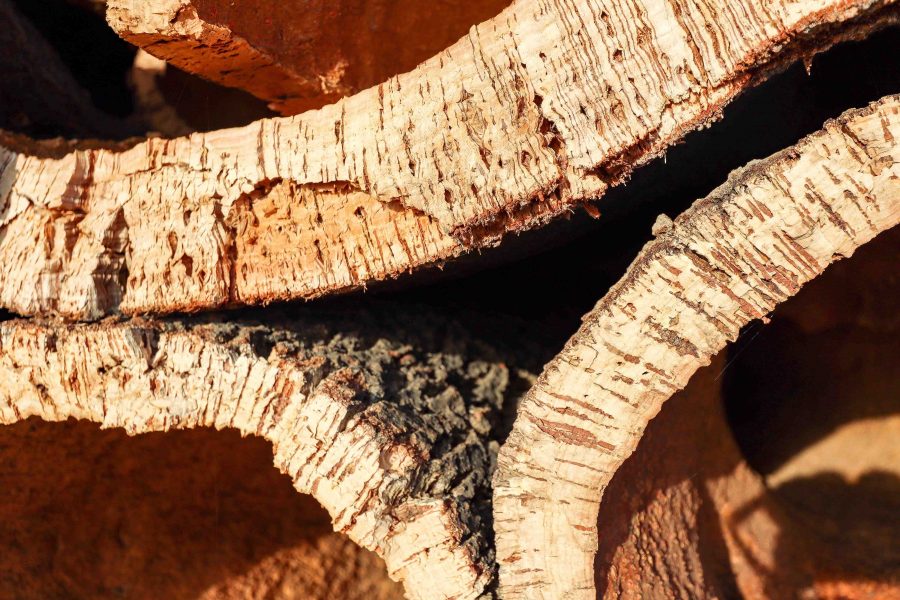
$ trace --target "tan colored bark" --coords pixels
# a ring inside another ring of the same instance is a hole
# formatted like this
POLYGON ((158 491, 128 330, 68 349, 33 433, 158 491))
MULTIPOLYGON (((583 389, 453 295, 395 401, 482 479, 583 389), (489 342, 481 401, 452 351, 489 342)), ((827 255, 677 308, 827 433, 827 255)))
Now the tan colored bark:
POLYGON ((856 248, 900 220, 900 99, 892 95, 863 109, 849 112, 791 148, 733 173, 728 182, 672 222, 658 221, 657 238, 646 246, 625 275, 585 318, 585 322, 522 401, 512 432, 501 451, 494 480, 494 512, 501 595, 505 598, 595 598, 593 558, 597 543, 597 511, 604 488, 637 444, 647 424, 668 397, 685 385, 689 377, 738 334, 742 326, 767 314, 835 260, 851 255, 856 248))
POLYGON ((108 3, 107 19, 112 28, 125 39, 177 67, 223 85, 243 89, 270 103, 269 107, 283 115, 291 115, 322 106, 382 82, 399 73, 408 71, 464 36, 471 26, 497 15, 511 0, 445 0, 424 5, 417 0, 311 0, 301 3, 272 0, 238 3, 227 0, 114 0, 108 3))
POLYGON ((326 313, 269 327, 230 323, 128 321, 88 325, 67 325, 29 321, 6 321, 0 328, 0 423, 16 423, 33 415, 52 422, 75 417, 134 433, 204 427, 231 428, 272 441, 275 466, 290 476, 297 491, 312 495, 331 515, 334 529, 384 558, 390 577, 403 583, 410 599, 477 598, 494 579, 495 571, 490 536, 490 474, 497 447, 491 436, 503 402, 511 399, 508 368, 481 345, 466 342, 459 329, 409 313, 382 322, 392 339, 357 332, 362 321, 369 329, 386 317, 354 314, 354 323, 330 320, 326 313))
POLYGON ((119 311, 126 313, 164 312, 304 298, 360 287, 497 242, 505 233, 537 226, 597 196, 692 129, 708 123, 733 96, 793 60, 895 20, 893 0, 781 0, 771 3, 679 0, 640 2, 568 0, 550 4, 521 0, 494 19, 472 29, 464 39, 412 71, 333 105, 295 117, 259 121, 246 127, 168 140, 151 139, 126 151, 77 151, 57 159, 31 156, 11 148, 0 151, 0 305, 22 314, 55 313, 84 320, 119 311))
POLYGON ((900 504, 899 416, 895 414, 900 379, 895 366, 899 344, 896 304, 900 282, 895 276, 900 228, 894 228, 865 245, 850 260, 838 262, 775 310, 770 324, 745 329, 740 344, 720 353, 692 376, 686 388, 672 397, 649 424, 634 453, 616 471, 600 503, 598 549, 595 563, 598 597, 624 600, 702 598, 813 598, 830 599, 896 598, 900 592, 896 513, 900 504))

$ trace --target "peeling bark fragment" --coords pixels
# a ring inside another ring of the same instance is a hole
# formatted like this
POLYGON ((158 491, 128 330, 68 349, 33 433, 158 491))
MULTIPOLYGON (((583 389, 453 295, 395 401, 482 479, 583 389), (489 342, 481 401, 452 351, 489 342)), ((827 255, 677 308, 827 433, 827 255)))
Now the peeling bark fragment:
POLYGON ((87 150, 47 159, 7 148, 0 157, 0 305, 22 314, 55 313, 79 320, 112 313, 160 313, 311 297, 360 287, 494 243, 507 233, 538 226, 599 195, 691 130, 709 122, 733 96, 796 59, 897 20, 892 0, 782 0, 760 8, 756 2, 620 2, 612 0, 567 0, 549 4, 520 0, 495 18, 472 29, 466 37, 413 70, 330 106, 293 117, 263 120, 244 127, 167 140, 151 139, 125 151, 87 150), (104 242, 115 215, 124 214, 124 257, 116 259, 104 242), (77 218, 66 244, 53 243, 53 235, 77 218), (115 289, 103 287, 125 269, 129 277, 115 289))
POLYGON ((624 460, 633 452, 645 428, 667 398, 684 386, 691 375, 737 335, 742 325, 765 316, 835 260, 852 255, 855 249, 900 220, 900 97, 889 96, 861 110, 850 111, 791 148, 732 173, 728 182, 680 216, 640 253, 625 275, 585 318, 581 327, 523 400, 511 434, 501 450, 494 480, 494 510, 501 595, 505 598, 595 598, 593 558, 597 545, 597 512, 603 490, 624 460))
POLYGON ((488 589, 495 577, 489 485, 497 448, 495 429, 503 404, 512 400, 509 370, 491 349, 469 340, 459 328, 416 313, 388 317, 366 313, 364 332, 346 316, 322 314, 297 318, 279 318, 276 326, 203 320, 109 322, 95 325, 66 325, 48 322, 6 321, 0 327, 0 423, 12 423, 34 416, 53 421, 76 417, 135 433, 204 427, 231 428, 272 441, 276 466, 291 477, 298 491, 313 495, 331 515, 335 529, 384 558, 391 577, 403 582, 410 598, 476 598, 488 589))

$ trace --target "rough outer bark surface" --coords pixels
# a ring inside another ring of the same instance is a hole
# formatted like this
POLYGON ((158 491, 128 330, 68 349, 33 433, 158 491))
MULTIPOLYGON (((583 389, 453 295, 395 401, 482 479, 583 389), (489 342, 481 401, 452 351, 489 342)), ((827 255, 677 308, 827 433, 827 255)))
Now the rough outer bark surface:
POLYGON ((286 116, 331 103, 411 69, 458 40, 474 25, 494 16, 509 4, 509 0, 445 0, 424 5, 417 0, 314 0, 301 3, 261 0, 251 3, 237 3, 226 0, 166 0, 149 3, 138 0, 114 0, 108 3, 107 21, 121 37, 177 67, 223 85, 244 89, 269 102, 269 107, 286 116))
POLYGON ((572 0, 550 3, 520 0, 494 19, 472 29, 464 39, 412 71, 326 108, 294 117, 259 121, 246 127, 168 140, 152 139, 125 151, 80 151, 53 159, 0 148, 0 305, 23 314, 54 313, 83 320, 118 311, 133 313, 178 311, 306 297, 358 287, 498 241, 504 233, 537 226, 602 193, 692 129, 709 122, 732 97, 789 62, 893 20, 897 14, 891 0, 783 0, 759 6, 757 2, 572 0))
POLYGON ((312 495, 332 516, 334 528, 384 558, 390 577, 403 582, 410 598, 476 598, 494 579, 489 482, 497 446, 491 434, 503 402, 510 399, 509 371, 489 350, 465 339, 460 329, 414 314, 389 316, 355 315, 375 331, 391 331, 391 340, 358 331, 358 326, 317 314, 314 319, 283 321, 278 327, 225 323, 136 321, 87 325, 69 325, 9 320, 0 326, 0 423, 14 423, 35 415, 50 422, 74 417, 135 433, 204 427, 231 428, 272 441, 275 465, 290 476, 297 490, 312 495))
POLYGON ((593 557, 597 544, 597 510, 605 485, 637 444, 646 425, 670 395, 684 386, 692 373, 736 336, 742 326, 765 315, 835 260, 851 255, 857 247, 899 222, 900 213, 900 97, 889 96, 864 109, 847 112, 795 146, 733 173, 729 181, 675 220, 659 219, 656 239, 647 245, 624 276, 585 318, 585 322, 523 400, 512 431, 500 454, 494 481, 494 508, 501 595, 506 598, 591 598, 595 597, 593 557))

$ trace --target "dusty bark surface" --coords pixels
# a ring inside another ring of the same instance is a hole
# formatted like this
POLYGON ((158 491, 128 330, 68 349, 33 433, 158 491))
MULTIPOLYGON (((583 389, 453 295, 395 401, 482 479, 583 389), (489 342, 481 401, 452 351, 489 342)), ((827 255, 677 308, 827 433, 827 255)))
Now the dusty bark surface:
POLYGON ((34 415, 50 422, 74 417, 135 433, 204 427, 231 428, 267 439, 273 444, 275 465, 292 478, 296 490, 313 496, 331 515, 335 529, 384 558, 391 578, 403 582, 410 598, 476 598, 495 580, 489 485, 497 447, 495 436, 502 406, 517 393, 508 368, 491 349, 470 340, 458 327, 409 311, 388 316, 374 312, 331 317, 321 310, 312 316, 281 320, 273 327, 231 322, 119 322, 90 325, 68 325, 31 321, 6 321, 0 328, 0 422, 16 423, 34 415))
POLYGON ((896 9, 890 0, 775 2, 760 10, 754 2, 707 4, 653 2, 651 6, 571 0, 550 5, 520 1, 417 69, 333 105, 295 117, 260 121, 243 128, 167 140, 153 139, 125 151, 83 151, 50 160, 11 148, 2 151, 0 197, 0 305, 22 314, 55 313, 82 320, 112 313, 168 312, 314 296, 359 287, 499 241, 503 234, 537 226, 604 192, 690 130, 708 123, 732 97, 792 61, 895 20, 896 9))
POLYGON ((514 428, 502 449, 494 479, 494 510, 501 593, 506 598, 594 598, 593 554, 597 546, 597 512, 603 490, 624 460, 633 452, 647 424, 668 397, 684 386, 691 375, 736 336, 743 325, 765 316, 836 259, 851 255, 857 247, 900 221, 900 98, 888 97, 864 109, 850 111, 791 148, 734 172, 728 182, 673 221, 661 216, 654 230, 658 237, 645 247, 624 276, 585 318, 585 322, 520 404, 514 428))
POLYGON ((225 0, 175 0, 150 4, 132 0, 114 0, 108 3, 107 20, 119 35, 148 52, 184 70, 227 86, 241 88, 269 102, 271 108, 286 116, 328 104, 410 70, 464 36, 470 27, 497 15, 510 0, 485 0, 474 2, 447 0, 423 5, 417 1, 317 0, 300 4, 275 0, 263 0, 251 3, 236 3, 225 0))

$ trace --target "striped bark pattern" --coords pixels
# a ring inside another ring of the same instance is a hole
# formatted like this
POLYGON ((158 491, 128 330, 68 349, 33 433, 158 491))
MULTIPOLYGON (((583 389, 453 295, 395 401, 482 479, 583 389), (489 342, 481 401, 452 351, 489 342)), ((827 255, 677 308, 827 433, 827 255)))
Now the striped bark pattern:
POLYGON ((745 324, 765 316, 834 261, 851 255, 855 249, 900 220, 900 96, 889 96, 863 109, 848 112, 792 147, 734 172, 726 183, 672 222, 659 219, 655 239, 646 246, 623 277, 584 319, 584 324, 552 362, 520 404, 513 431, 502 448, 494 481, 495 528, 502 598, 595 598, 593 563, 598 541, 597 520, 600 497, 616 470, 634 450, 646 426, 673 393, 684 387, 691 375, 736 336, 745 324))
POLYGON ((244 127, 169 139, 149 139, 128 149, 80 150, 53 156, 12 143, 0 149, 0 305, 21 314, 56 314, 75 319, 94 319, 110 313, 161 313, 305 298, 360 287, 497 242, 506 233, 538 226, 596 197, 691 130, 710 122, 735 95, 792 61, 897 19, 893 0, 778 0, 762 4, 749 0, 519 0, 495 18, 471 29, 466 37, 413 70, 330 106, 293 117, 261 120, 244 127))

